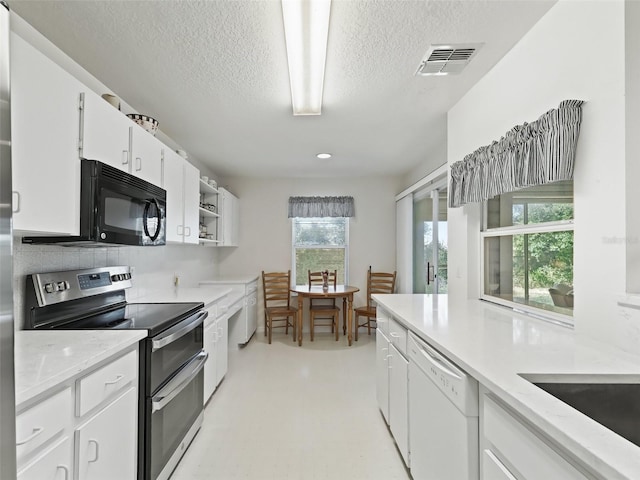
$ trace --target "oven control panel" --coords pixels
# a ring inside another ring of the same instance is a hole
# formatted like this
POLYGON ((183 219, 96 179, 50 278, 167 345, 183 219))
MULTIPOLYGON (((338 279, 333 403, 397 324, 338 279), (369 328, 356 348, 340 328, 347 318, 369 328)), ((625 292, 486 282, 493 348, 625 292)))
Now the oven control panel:
POLYGON ((28 281, 33 287, 39 306, 44 306, 75 299, 124 289, 132 286, 131 280, 132 276, 130 266, 113 266, 79 270, 28 275, 28 281))

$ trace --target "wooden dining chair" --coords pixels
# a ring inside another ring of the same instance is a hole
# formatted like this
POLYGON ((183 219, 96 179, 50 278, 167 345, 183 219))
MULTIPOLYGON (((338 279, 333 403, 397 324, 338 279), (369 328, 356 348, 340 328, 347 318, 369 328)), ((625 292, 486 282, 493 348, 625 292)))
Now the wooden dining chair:
POLYGON ((272 272, 266 273, 262 270, 262 275, 264 298, 265 336, 268 336, 268 343, 271 344, 273 328, 285 328, 286 335, 290 326, 293 330, 293 337, 295 342, 296 336, 297 308, 291 305, 290 284, 291 273, 290 270, 286 272, 272 272), (284 325, 274 325, 274 322, 284 322, 284 325))
MULTIPOLYGON (((314 329, 316 325, 321 326, 331 326, 331 332, 335 334, 335 340, 338 341, 339 331, 338 327, 339 323, 339 314, 340 310, 336 303, 336 298, 331 299, 315 298, 309 297, 310 340, 314 341, 314 329), (317 323, 317 319, 326 320, 330 320, 330 323, 317 323)), ((322 272, 312 272, 308 270, 309 289, 313 286, 323 286, 323 277, 322 272)), ((335 289, 337 285, 337 270, 328 273, 328 284, 335 289)))
POLYGON ((370 265, 367 276, 367 305, 360 307, 354 309, 355 315, 355 340, 358 341, 358 331, 360 327, 367 327, 369 336, 371 332, 371 321, 376 319, 376 308, 372 299, 372 294, 390 294, 395 292, 396 270, 392 273, 382 272, 373 272, 370 265), (366 321, 361 324, 358 317, 365 317, 366 321))

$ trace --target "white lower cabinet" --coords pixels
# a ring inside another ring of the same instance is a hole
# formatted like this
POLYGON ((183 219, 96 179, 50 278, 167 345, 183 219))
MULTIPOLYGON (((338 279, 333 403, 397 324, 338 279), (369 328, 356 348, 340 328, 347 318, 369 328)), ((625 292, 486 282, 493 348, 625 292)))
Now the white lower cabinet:
POLYGON ((389 423, 389 341, 379 327, 376 331, 376 389, 378 405, 387 424, 389 423))
POLYGON ((135 479, 137 474, 138 404, 138 350, 128 350, 53 388, 50 393, 46 392, 34 401, 19 406, 16 418, 16 444, 18 480, 96 480, 135 479))
POLYGON ((215 326, 217 332, 216 359, 216 387, 218 386, 226 374, 228 367, 228 317, 225 315, 217 319, 215 326))
POLYGON ((205 352, 209 355, 204 367, 204 395, 203 400, 205 404, 209 399, 226 374, 228 367, 228 315, 221 311, 219 313, 219 305, 214 305, 208 308, 209 315, 205 321, 203 344, 205 352))
MULTIPOLYGON (((406 465, 409 466, 409 429, 408 406, 408 361, 405 356, 406 352, 406 329, 404 329, 404 345, 399 343, 400 348, 405 348, 404 353, 394 346, 394 339, 389 339, 379 327, 376 331, 376 385, 378 404, 381 411, 390 428, 393 437, 406 465)), ((403 328, 396 323, 396 327, 403 328)))
POLYGON ((482 420, 483 430, 481 434, 484 445, 482 460, 482 480, 507 479, 526 480, 549 479, 576 480, 585 480, 591 478, 582 472, 567 459, 559 453, 557 447, 553 446, 545 439, 490 396, 483 395, 482 420))
POLYGON ((77 476, 82 479, 90 480, 136 479, 137 470, 136 458, 137 444, 137 388, 130 388, 121 396, 99 412, 75 431, 77 476))
POLYGON ((389 349, 390 353, 389 364, 389 415, 391 432, 406 465, 409 466, 409 438, 408 395, 408 361, 391 343, 389 349))
POLYGON ((65 436, 62 440, 41 457, 28 465, 18 473, 17 480, 71 480, 71 471, 72 460, 71 453, 72 449, 71 444, 71 439, 65 436))

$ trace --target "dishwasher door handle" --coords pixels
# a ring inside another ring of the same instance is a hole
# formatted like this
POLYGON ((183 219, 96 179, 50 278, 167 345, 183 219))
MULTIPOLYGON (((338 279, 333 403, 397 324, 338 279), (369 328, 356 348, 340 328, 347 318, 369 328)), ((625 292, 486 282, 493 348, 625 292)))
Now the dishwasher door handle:
POLYGON ((421 347, 420 351, 424 358, 431 363, 431 365, 443 372, 447 375, 454 378, 458 380, 462 380, 464 374, 463 374, 452 369, 452 366, 445 361, 435 356, 425 349, 421 347))

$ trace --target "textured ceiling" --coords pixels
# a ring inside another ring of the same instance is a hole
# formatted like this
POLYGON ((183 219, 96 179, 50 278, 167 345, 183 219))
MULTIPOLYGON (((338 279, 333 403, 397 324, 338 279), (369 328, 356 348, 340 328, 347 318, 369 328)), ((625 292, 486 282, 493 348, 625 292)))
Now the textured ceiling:
POLYGON ((332 0, 322 116, 292 117, 281 8, 279 0, 172 1, 112 1, 24 0, 9 2, 12 9, 139 112, 158 118, 161 130, 191 154, 221 176, 349 176, 403 174, 423 163, 437 168, 444 160, 430 155, 446 142, 446 111, 514 45, 550 7, 554 1, 522 0, 480 1, 332 0), (417 77, 413 75, 430 44, 484 42, 483 47, 461 75, 442 77, 417 77), (317 152, 332 152, 335 157, 322 161, 314 158, 317 152))

